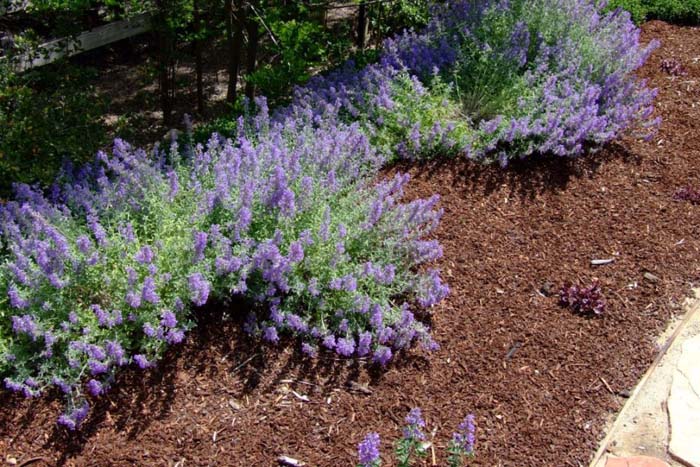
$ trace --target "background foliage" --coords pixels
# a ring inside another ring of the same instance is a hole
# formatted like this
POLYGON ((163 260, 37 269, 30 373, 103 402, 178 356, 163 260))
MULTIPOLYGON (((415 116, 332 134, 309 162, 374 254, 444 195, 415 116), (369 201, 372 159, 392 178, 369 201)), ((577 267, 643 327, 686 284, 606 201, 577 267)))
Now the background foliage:
POLYGON ((674 23, 689 24, 700 24, 700 0, 610 0, 609 5, 609 9, 620 7, 630 12, 637 23, 652 19, 658 19, 674 23))

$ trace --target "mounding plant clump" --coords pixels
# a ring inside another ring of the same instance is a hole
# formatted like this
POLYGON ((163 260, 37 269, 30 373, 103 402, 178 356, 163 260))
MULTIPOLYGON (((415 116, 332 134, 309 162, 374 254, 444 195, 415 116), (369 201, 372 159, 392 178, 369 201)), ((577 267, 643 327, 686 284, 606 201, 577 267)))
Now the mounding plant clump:
POLYGON ((132 364, 144 369, 154 365, 166 347, 183 341, 199 305, 242 295, 252 305, 244 329, 273 344, 285 334, 296 336, 302 352, 310 357, 324 348, 345 357, 364 357, 383 366, 398 352, 420 342, 427 349, 436 348, 427 328, 413 313, 437 303, 449 293, 437 270, 427 265, 443 254, 438 241, 429 238, 442 216, 437 197, 402 203, 405 174, 373 184, 379 168, 390 160, 462 155, 488 162, 546 154, 575 157, 629 129, 653 130, 652 92, 632 74, 655 46, 640 47, 638 32, 625 13, 600 14, 598 6, 583 0, 517 0, 494 2, 451 2, 435 9, 432 21, 422 33, 408 32, 386 43, 379 62, 358 71, 352 63, 297 90, 292 104, 269 115, 264 98, 255 103, 256 114, 238 120, 228 138, 213 134, 205 145, 178 144, 150 155, 117 139, 111 154, 99 153, 93 164, 77 169, 67 167, 47 194, 26 185, 17 185, 15 199, 0 207, 0 375, 6 388, 34 398, 55 387, 64 393, 69 405, 59 422, 74 430, 88 414, 88 394, 96 398, 109 387, 118 368, 132 364))
POLYGON ((7 291, 0 309, 0 365, 6 387, 34 398, 55 385, 69 397, 69 411, 60 421, 73 429, 86 414, 84 393, 98 396, 110 385, 115 369, 133 362, 144 370, 154 364, 166 346, 180 343, 189 327, 192 307, 242 294, 255 304, 245 326, 248 331, 274 343, 284 332, 298 335, 305 354, 314 354, 322 347, 346 357, 365 356, 382 365, 390 361, 393 353, 420 341, 428 348, 434 347, 426 327, 414 318, 412 308, 432 306, 448 293, 436 270, 416 268, 441 256, 439 243, 424 238, 439 222, 438 197, 401 204, 402 189, 409 177, 401 175, 372 187, 366 180, 381 161, 358 127, 299 120, 286 126, 270 123, 262 100, 260 114, 247 122, 241 120, 240 135, 234 140, 213 135, 208 144, 179 154, 176 145, 167 153, 159 152, 155 159, 117 139, 111 155, 100 153, 94 164, 75 172, 67 170, 47 196, 24 185, 18 185, 16 199, 0 208, 3 261, 0 271, 0 287, 7 291))
POLYGON ((539 155, 578 156, 609 141, 624 131, 632 131, 640 137, 649 137, 660 122, 652 117, 655 92, 633 75, 659 43, 653 42, 644 47, 639 43, 639 31, 625 11, 601 12, 601 6, 587 0, 514 0, 509 1, 454 1, 435 8, 431 23, 420 33, 410 31, 386 42, 379 62, 357 71, 352 62, 339 71, 314 79, 306 86, 297 90, 293 104, 279 113, 282 119, 297 112, 329 106, 335 108, 342 119, 362 122, 371 139, 390 158, 416 159, 446 155, 462 155, 486 162, 498 162, 505 166, 512 159, 539 155))

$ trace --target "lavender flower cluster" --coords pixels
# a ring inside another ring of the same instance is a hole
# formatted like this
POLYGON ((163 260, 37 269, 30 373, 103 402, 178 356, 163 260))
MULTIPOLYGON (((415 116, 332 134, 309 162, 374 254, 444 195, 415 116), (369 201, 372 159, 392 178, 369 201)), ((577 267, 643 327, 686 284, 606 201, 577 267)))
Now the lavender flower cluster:
POLYGON ((284 333, 298 336, 303 352, 312 355, 324 348, 345 357, 364 357, 383 366, 399 351, 419 342, 429 349, 435 348, 427 328, 412 314, 415 307, 431 307, 449 292, 435 269, 417 267, 442 256, 438 242, 424 239, 439 223, 438 197, 401 203, 408 176, 399 174, 374 186, 371 182, 383 161, 357 124, 346 125, 329 114, 299 113, 281 123, 270 119, 265 101, 260 99, 256 116, 240 119, 238 135, 228 140, 213 134, 206 146, 177 145, 150 155, 117 139, 111 154, 99 153, 94 164, 75 170, 67 167, 48 194, 24 185, 17 186, 15 200, 0 207, 0 285, 5 297, 0 299, 0 369, 5 387, 34 398, 54 386, 66 394, 69 409, 58 421, 72 430, 87 416, 86 396, 96 397, 108 389, 117 368, 133 363, 143 369, 150 368, 167 346, 182 343, 189 328, 193 307, 243 294, 257 304, 246 321, 246 330, 274 344, 284 333))
MULTIPOLYGON (((413 408, 404 420, 406 424, 402 431, 403 437, 397 441, 395 448, 396 464, 400 467, 410 467, 415 456, 425 456, 431 444, 424 431, 426 424, 420 408, 413 408)), ((474 414, 469 414, 460 424, 448 444, 448 466, 453 467, 465 466, 469 459, 475 457, 475 445, 476 435, 475 418, 474 414)), ((381 467, 380 449, 381 441, 379 434, 373 432, 366 435, 364 439, 358 445, 358 454, 359 462, 356 467, 381 467)))
POLYGON ((282 119, 303 109, 330 109, 346 121, 360 121, 366 132, 387 157, 421 158, 444 154, 462 154, 474 159, 506 165, 510 159, 542 154, 561 156, 580 156, 589 148, 605 143, 624 131, 632 130, 641 137, 650 138, 660 121, 652 117, 655 92, 633 75, 657 46, 657 41, 642 47, 639 40, 639 30, 623 10, 603 14, 604 5, 590 0, 524 0, 476 1, 458 0, 436 7, 430 25, 419 33, 410 31, 385 42, 379 62, 359 71, 351 62, 339 71, 312 80, 307 86, 297 89, 293 104, 279 112, 278 117, 282 119), (475 99, 479 112, 473 112, 469 101, 475 99))

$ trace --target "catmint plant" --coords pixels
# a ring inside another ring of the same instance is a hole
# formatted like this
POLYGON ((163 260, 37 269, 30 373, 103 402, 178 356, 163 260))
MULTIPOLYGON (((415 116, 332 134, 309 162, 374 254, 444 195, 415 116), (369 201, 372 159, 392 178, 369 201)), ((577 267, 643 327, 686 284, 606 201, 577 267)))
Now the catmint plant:
POLYGON ((380 448, 380 436, 376 433, 369 433, 358 446, 358 452, 359 462, 357 467, 379 467, 381 463, 379 448, 380 448))
MULTIPOLYGON (((414 455, 421 457, 426 455, 431 443, 427 441, 424 431, 426 425, 419 408, 415 408, 410 411, 405 420, 406 424, 402 431, 402 437, 396 444, 395 454, 397 466, 406 467, 410 466, 414 455)), ((476 435, 475 418, 474 414, 469 414, 460 424, 449 443, 447 449, 448 456, 447 460, 449 467, 461 467, 465 465, 476 456, 475 445, 476 435)), ((369 433, 358 446, 359 467, 377 467, 381 465, 380 454, 380 436, 376 433, 369 433)))
POLYGON ((396 449, 396 453, 397 463, 399 467, 409 467, 411 464, 411 459, 414 454, 420 457, 425 456, 427 452, 426 436, 423 431, 425 427, 425 421, 423 420, 420 408, 413 408, 409 413, 405 419, 406 425, 403 429, 403 437, 397 442, 396 449))
POLYGON ((448 445, 448 454, 449 452, 448 463, 449 467, 462 467, 470 459, 475 457, 475 435, 476 431, 475 424, 475 418, 473 414, 469 414, 458 427, 448 445))
POLYGON ((214 133, 206 145, 184 147, 177 145, 148 154, 117 139, 110 154, 100 152, 92 164, 79 168, 66 167, 49 193, 19 184, 14 200, 0 206, 0 373, 5 388, 35 398, 55 386, 64 394, 69 408, 58 421, 69 429, 77 429, 89 410, 88 399, 106 393, 120 367, 132 364, 144 370, 153 367, 167 348, 183 342, 197 308, 213 300, 224 302, 234 296, 245 296, 253 305, 244 329, 274 345, 284 334, 296 336, 303 352, 310 356, 328 350, 346 358, 362 358, 384 366, 398 353, 418 343, 430 350, 435 348, 427 327, 414 316, 415 309, 433 306, 449 293, 437 270, 426 265, 442 256, 440 244, 426 237, 436 228, 442 214, 438 197, 401 202, 408 177, 400 174, 375 185, 373 178, 384 160, 357 123, 344 124, 332 112, 299 114, 281 123, 270 118, 264 99, 258 100, 258 113, 241 119, 236 137, 226 139, 214 133))

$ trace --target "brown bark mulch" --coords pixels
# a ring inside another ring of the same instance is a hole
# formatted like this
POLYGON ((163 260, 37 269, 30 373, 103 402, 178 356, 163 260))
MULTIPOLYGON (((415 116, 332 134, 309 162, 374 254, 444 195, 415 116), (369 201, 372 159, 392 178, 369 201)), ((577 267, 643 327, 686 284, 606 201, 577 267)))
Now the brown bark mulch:
MULTIPOLYGON (((0 463, 33 461, 35 465, 202 465, 271 466, 279 455, 287 455, 313 466, 351 466, 356 462, 356 445, 369 430, 382 435, 384 465, 391 465, 389 441, 399 437, 403 418, 412 406, 422 407, 430 430, 437 427, 435 465, 445 465, 444 448, 453 430, 467 412, 474 412, 478 421, 476 466, 584 466, 591 458, 607 420, 622 404, 658 351, 655 340, 672 317, 681 311, 682 300, 700 279, 700 206, 672 200, 677 188, 700 185, 700 29, 651 22, 644 25, 644 39, 659 38, 663 44, 640 73, 660 89, 657 108, 664 121, 658 136, 648 144, 625 139, 588 158, 576 161, 532 161, 503 170, 462 161, 397 168, 411 172, 410 197, 441 193, 445 215, 437 235, 446 250, 441 267, 452 291, 448 299, 432 310, 432 325, 441 349, 427 356, 416 351, 402 357, 385 372, 325 355, 312 363, 301 360, 291 345, 263 349, 243 336, 236 318, 225 320, 217 309, 202 313, 201 323, 183 346, 171 349, 159 368, 148 373, 126 370, 110 393, 97 402, 81 433, 71 436, 55 425, 60 401, 27 401, 3 393, 0 397, 0 463), (559 307, 556 295, 543 293, 570 281, 586 285, 598 277, 609 305, 603 318, 586 318, 559 307), (662 58, 678 58, 690 73, 673 78, 659 71, 662 58), (592 267, 590 260, 614 258, 613 264, 592 267)), ((434 465, 431 453, 425 465, 434 465)))

